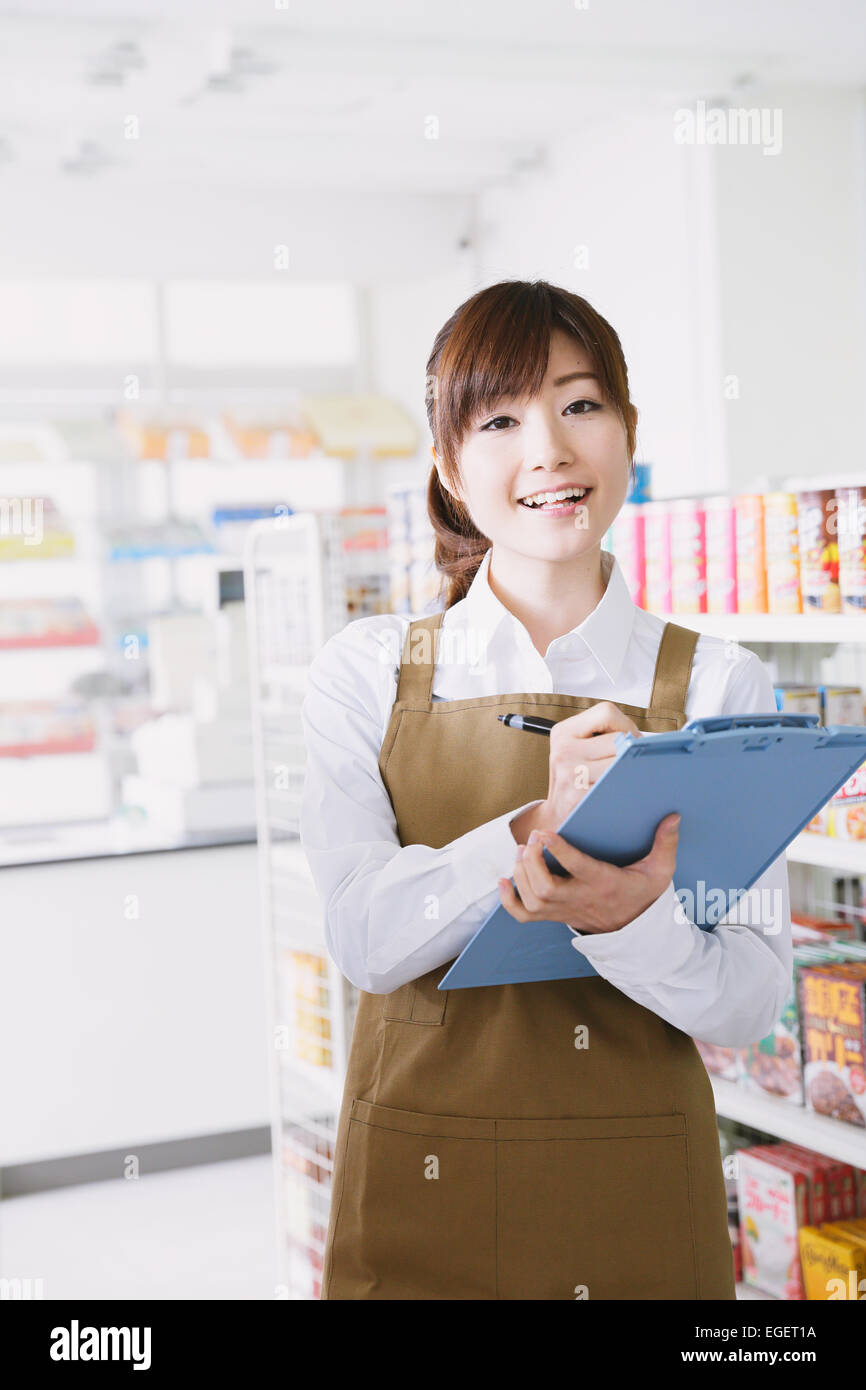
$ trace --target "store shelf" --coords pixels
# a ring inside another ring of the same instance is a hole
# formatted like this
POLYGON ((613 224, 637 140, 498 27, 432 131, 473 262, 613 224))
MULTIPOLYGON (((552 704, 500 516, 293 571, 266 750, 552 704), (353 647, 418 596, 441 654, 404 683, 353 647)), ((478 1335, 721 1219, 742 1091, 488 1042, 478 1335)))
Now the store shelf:
POLYGON ((847 841, 813 833, 800 833, 786 850, 788 861, 833 870, 844 873, 866 875, 866 841, 847 841))
POLYGON ((746 642, 791 643, 866 643, 866 615, 819 614, 781 615, 759 614, 692 614, 672 613, 656 615, 677 624, 707 634, 746 642))
POLYGON ((765 1292, 745 1283, 739 1282, 736 1286, 736 1296, 738 1301, 780 1301, 773 1295, 765 1292))
POLYGON ((866 1169, 866 1130, 823 1116, 775 1097, 754 1094, 736 1083, 710 1076, 719 1115, 858 1167, 866 1169))

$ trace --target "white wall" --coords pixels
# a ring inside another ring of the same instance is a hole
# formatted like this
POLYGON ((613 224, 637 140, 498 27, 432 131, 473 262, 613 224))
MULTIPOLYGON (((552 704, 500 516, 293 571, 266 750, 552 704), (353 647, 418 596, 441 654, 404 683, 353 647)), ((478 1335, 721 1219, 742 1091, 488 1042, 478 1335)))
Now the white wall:
POLYGON ((552 149, 548 167, 506 187, 481 195, 481 256, 484 283, 505 278, 547 278, 588 298, 620 334, 629 367, 632 397, 640 412, 637 458, 654 462, 653 491, 658 496, 695 492, 723 483, 723 460, 718 403, 708 386, 719 376, 715 307, 712 187, 705 151, 674 143, 672 103, 620 109, 574 137, 563 139, 552 149))
POLYGON ((673 112, 681 102, 625 110, 553 148, 548 168, 480 197, 482 284, 502 278, 547 278, 585 295, 619 332, 629 366, 633 398, 640 411, 638 457, 654 463, 653 490, 656 496, 749 487, 757 475, 776 476, 857 468, 863 435, 866 358, 866 292, 864 288, 864 103, 861 94, 810 87, 762 94, 742 102, 783 108, 783 152, 765 156, 759 147, 678 145, 673 138, 673 112), (729 399, 726 377, 738 377, 739 399, 729 399), (575 265, 576 248, 585 248, 586 269, 575 265))
POLYGON ((782 153, 765 157, 760 149, 732 146, 715 150, 719 223, 723 371, 736 377, 740 396, 725 402, 731 487, 747 486, 755 475, 785 476, 855 470, 863 461, 866 330, 864 188, 864 102, 861 94, 815 89, 789 89, 762 96, 762 102, 782 111, 782 153))
POLYGON ((420 442, 416 458, 405 465, 393 464, 388 481, 401 476, 418 483, 426 478, 431 461, 429 450, 431 441, 425 407, 425 382, 426 364, 436 333, 451 314, 475 289, 473 259, 465 251, 452 268, 438 271, 432 266, 430 274, 420 278, 381 282, 370 288, 370 338, 372 371, 375 389, 399 401, 418 425, 420 442))

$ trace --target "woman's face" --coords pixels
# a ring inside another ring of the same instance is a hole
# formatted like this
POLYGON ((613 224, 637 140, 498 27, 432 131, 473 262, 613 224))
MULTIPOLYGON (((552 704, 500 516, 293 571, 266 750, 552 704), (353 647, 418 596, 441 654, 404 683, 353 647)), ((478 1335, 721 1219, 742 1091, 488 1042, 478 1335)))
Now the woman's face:
POLYGON ((572 337, 560 330, 552 332, 547 371, 540 393, 534 400, 504 398, 468 425, 461 444, 459 494, 476 527, 498 548, 538 559, 567 560, 598 546, 625 499, 629 480, 626 430, 615 409, 604 398, 591 359, 572 337), (586 489, 583 498, 530 509, 521 499, 543 492, 557 492, 572 486, 586 489))

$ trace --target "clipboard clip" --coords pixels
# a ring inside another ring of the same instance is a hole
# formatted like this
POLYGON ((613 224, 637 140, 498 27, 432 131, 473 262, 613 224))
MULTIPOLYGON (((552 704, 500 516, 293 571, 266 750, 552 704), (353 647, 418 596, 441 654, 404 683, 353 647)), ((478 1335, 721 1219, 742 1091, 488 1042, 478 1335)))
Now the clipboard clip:
POLYGON ((712 716, 688 721, 682 729, 699 733, 711 733, 743 728, 769 729, 780 728, 792 728, 811 729, 819 724, 819 716, 814 713, 801 713, 777 713, 712 716))

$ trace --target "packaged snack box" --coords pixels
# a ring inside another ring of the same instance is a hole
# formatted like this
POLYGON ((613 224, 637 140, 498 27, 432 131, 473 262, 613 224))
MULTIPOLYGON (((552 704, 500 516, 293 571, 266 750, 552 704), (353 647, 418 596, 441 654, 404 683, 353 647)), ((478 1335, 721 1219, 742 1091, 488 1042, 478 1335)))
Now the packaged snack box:
POLYGON ((832 798, 828 804, 829 832, 831 836, 844 840, 860 840, 866 838, 866 763, 863 763, 852 775, 832 798))
POLYGON ((740 1055, 743 1049, 724 1047, 694 1039, 695 1045, 708 1072, 723 1079, 735 1081, 738 1076, 741 1064, 740 1055))
POLYGON ((825 1223, 823 1229, 844 1234, 866 1246, 866 1223, 859 1219, 853 1218, 825 1223))
POLYGON ((825 1177, 825 1158, 811 1151, 803 1150, 799 1151, 782 1143, 753 1146, 752 1152, 795 1173, 805 1174, 807 1178, 807 1192, 805 1206, 805 1220, 816 1225, 830 1218, 825 1177))
POLYGON ((764 500, 762 494, 739 494, 734 499, 736 522, 736 563, 738 611, 742 613, 767 613, 767 586, 764 532, 764 500))
POLYGON ((800 1229, 798 1237, 803 1275, 803 1285, 806 1299, 813 1301, 847 1298, 853 1291, 855 1297, 866 1272, 866 1248, 850 1235, 823 1227, 806 1226, 800 1229))
POLYGON ((797 494, 789 492, 774 492, 764 495, 764 523, 767 577, 767 594, 768 612, 776 614, 792 614, 802 612, 798 527, 798 511, 797 494))
POLYGON ((792 1143, 785 1143, 782 1147, 794 1153, 819 1159, 823 1166, 826 1197, 826 1220, 832 1220, 853 1218, 856 1214, 856 1198, 854 1176, 855 1171, 851 1165, 824 1155, 818 1154, 792 1143))
POLYGON ((866 1073, 863 1068, 866 1054, 864 989, 866 985, 866 962, 806 965, 799 970, 800 1015, 804 1065, 804 1087, 807 1107, 817 1112, 866 1129, 866 1073))
POLYGON ((810 833, 830 835, 830 824, 829 805, 825 803, 816 813, 804 828, 803 833, 810 833))
MULTIPOLYGON (((824 1162, 824 1175, 826 1175, 828 1220, 848 1220, 856 1217, 856 1203, 855 1168, 837 1158, 829 1158, 825 1155, 819 1154, 824 1162)), ((784 1147, 795 1152, 804 1152, 801 1144, 785 1144, 784 1147)))
POLYGON ((829 685, 820 685, 818 689, 821 697, 821 722, 825 725, 862 725, 864 721, 864 710, 863 691, 859 686, 829 685))
POLYGON ((707 612, 717 614, 737 612, 736 553, 736 514, 733 498, 724 495, 705 498, 707 612))
POLYGON ((646 607, 645 572, 645 545, 644 504, 624 503, 611 526, 612 547, 627 583, 633 602, 640 608, 646 607))
POLYGON ((839 580, 842 612, 861 613, 866 609, 866 486, 836 487, 835 496, 837 504, 837 540, 839 556, 839 580))
POLYGON ((778 1161, 745 1149, 738 1153, 738 1201, 744 1282, 779 1298, 797 1300, 804 1298, 798 1237, 799 1227, 807 1223, 808 1175, 781 1165, 778 1161))
MULTIPOLYGON (((803 936, 817 942, 830 945, 839 937, 846 938, 853 932, 853 924, 813 916, 794 909, 791 914, 792 928, 792 933, 796 936, 798 932, 802 932, 803 936)), ((798 940, 794 944, 800 944, 798 940)))
POLYGON ((797 984, 798 972, 803 965, 829 963, 835 958, 832 948, 822 942, 816 945, 794 946, 791 990, 773 1031, 765 1038, 742 1049, 738 1059, 738 1079, 746 1090, 777 1095, 796 1105, 804 1105, 802 1045, 797 984))
POLYGON ((645 565, 646 607, 649 611, 659 614, 669 614, 672 610, 671 581, 671 544, 670 535, 671 527, 670 506, 668 502, 656 501, 643 504, 645 565))
POLYGON ((707 609, 706 576, 706 515, 702 499, 676 499, 670 504, 671 526, 670 538, 671 548, 671 572, 672 612, 683 614, 705 613, 707 609))
POLYGON ((798 492, 798 524, 803 610, 836 613, 841 611, 838 546, 836 534, 836 500, 833 490, 815 488, 798 492))
POLYGON ((811 685, 795 683, 789 683, 774 687, 774 691, 777 708, 780 712, 789 713, 813 713, 821 717, 821 700, 819 688, 811 685))

